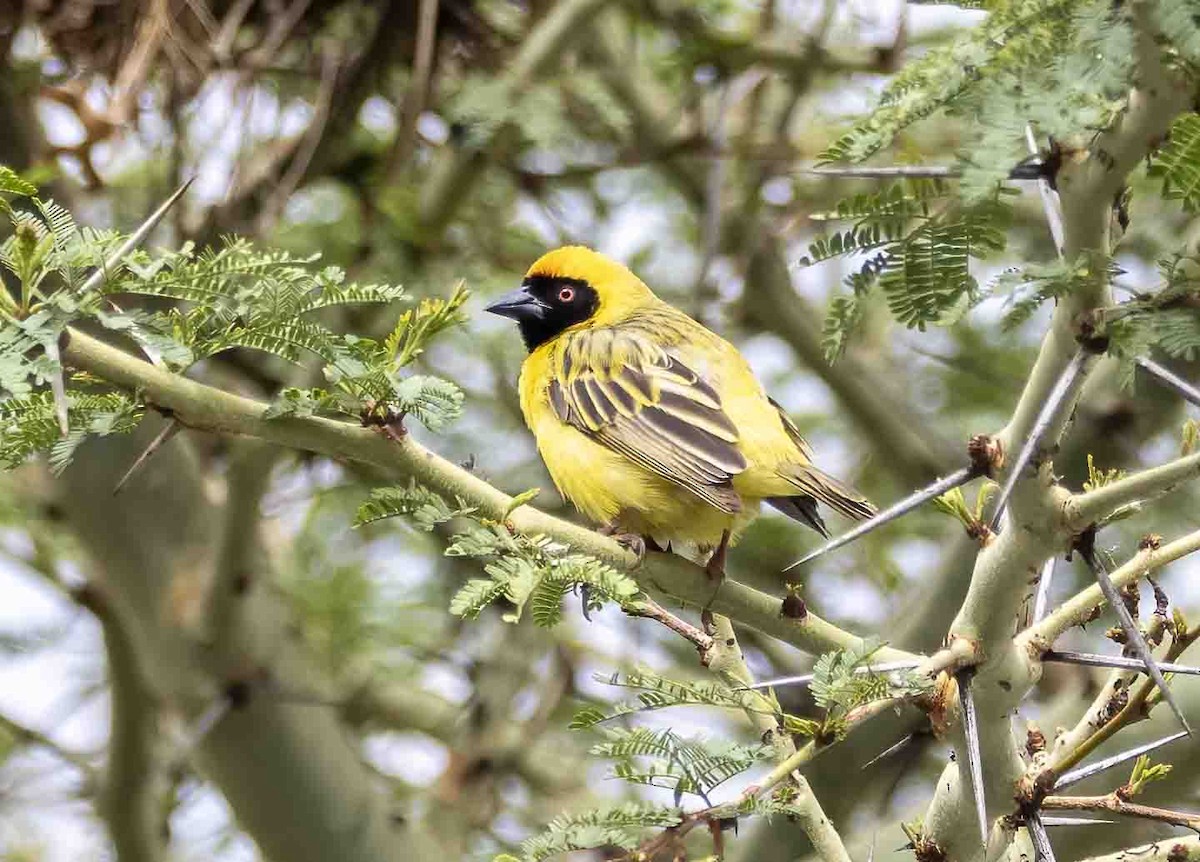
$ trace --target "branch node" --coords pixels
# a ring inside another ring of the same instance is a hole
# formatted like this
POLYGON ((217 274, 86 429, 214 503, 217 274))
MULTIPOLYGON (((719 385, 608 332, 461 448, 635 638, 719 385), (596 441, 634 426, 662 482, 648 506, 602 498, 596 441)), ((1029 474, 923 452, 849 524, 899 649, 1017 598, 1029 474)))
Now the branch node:
POLYGON ((987 434, 976 434, 969 439, 967 449, 972 470, 975 475, 980 475, 992 478, 1003 468, 1005 458, 1002 444, 999 439, 987 434))

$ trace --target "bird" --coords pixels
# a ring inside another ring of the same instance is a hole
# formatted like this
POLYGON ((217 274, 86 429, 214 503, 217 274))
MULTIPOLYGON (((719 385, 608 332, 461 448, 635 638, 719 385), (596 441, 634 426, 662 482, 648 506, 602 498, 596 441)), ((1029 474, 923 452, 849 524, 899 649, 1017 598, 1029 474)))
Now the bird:
POLYGON ((869 518, 876 510, 861 494, 813 465, 813 451, 780 405, 768 396, 738 348, 658 296, 627 267, 586 246, 565 246, 545 253, 530 266, 519 288, 492 301, 484 310, 514 320, 528 352, 521 368, 518 386, 521 411, 548 471, 560 493, 603 532, 618 537, 643 558, 646 548, 664 550, 658 540, 693 543, 703 552, 712 551, 705 567, 710 577, 723 579, 727 550, 765 502, 828 538, 818 502, 851 519, 869 518))

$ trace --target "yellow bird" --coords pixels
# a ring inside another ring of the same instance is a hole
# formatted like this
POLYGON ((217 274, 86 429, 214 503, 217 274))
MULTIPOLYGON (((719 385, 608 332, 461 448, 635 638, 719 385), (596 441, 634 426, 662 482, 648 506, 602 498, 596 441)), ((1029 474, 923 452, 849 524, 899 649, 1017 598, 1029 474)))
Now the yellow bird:
POLYGON ((756 516, 763 501, 828 536, 816 505, 818 501, 854 520, 868 517, 876 511, 861 495, 812 465, 812 451, 777 403, 769 398, 738 349, 654 294, 631 270, 588 248, 570 245, 547 253, 531 266, 520 288, 491 303, 485 310, 516 320, 529 354, 522 365, 519 387, 522 412, 550 474, 561 493, 585 515, 643 552, 648 540, 690 541, 713 551, 707 567, 711 576, 722 576, 729 542, 756 516))

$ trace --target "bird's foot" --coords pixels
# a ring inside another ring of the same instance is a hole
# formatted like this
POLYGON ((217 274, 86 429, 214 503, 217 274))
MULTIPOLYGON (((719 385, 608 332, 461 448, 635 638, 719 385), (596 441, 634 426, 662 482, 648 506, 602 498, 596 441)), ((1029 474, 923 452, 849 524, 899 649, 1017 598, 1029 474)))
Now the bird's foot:
POLYGON ((725 579, 725 568, 728 544, 730 539, 730 530, 725 530, 718 545, 707 562, 705 570, 710 579, 719 583, 725 579))
POLYGON ((613 536, 614 540, 623 547, 635 554, 636 558, 634 569, 640 568, 644 561, 646 556, 648 545, 646 539, 640 535, 633 533, 620 533, 613 536))

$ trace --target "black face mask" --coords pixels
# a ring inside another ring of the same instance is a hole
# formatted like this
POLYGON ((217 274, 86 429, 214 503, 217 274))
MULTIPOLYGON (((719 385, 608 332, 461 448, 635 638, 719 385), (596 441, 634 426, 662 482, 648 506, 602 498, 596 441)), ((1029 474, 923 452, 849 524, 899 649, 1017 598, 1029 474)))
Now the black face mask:
POLYGON ((569 327, 587 320, 595 313, 599 303, 597 292, 585 280, 562 277, 538 275, 527 277, 519 289, 506 294, 487 306, 485 310, 517 321, 525 345, 530 352, 569 327))

